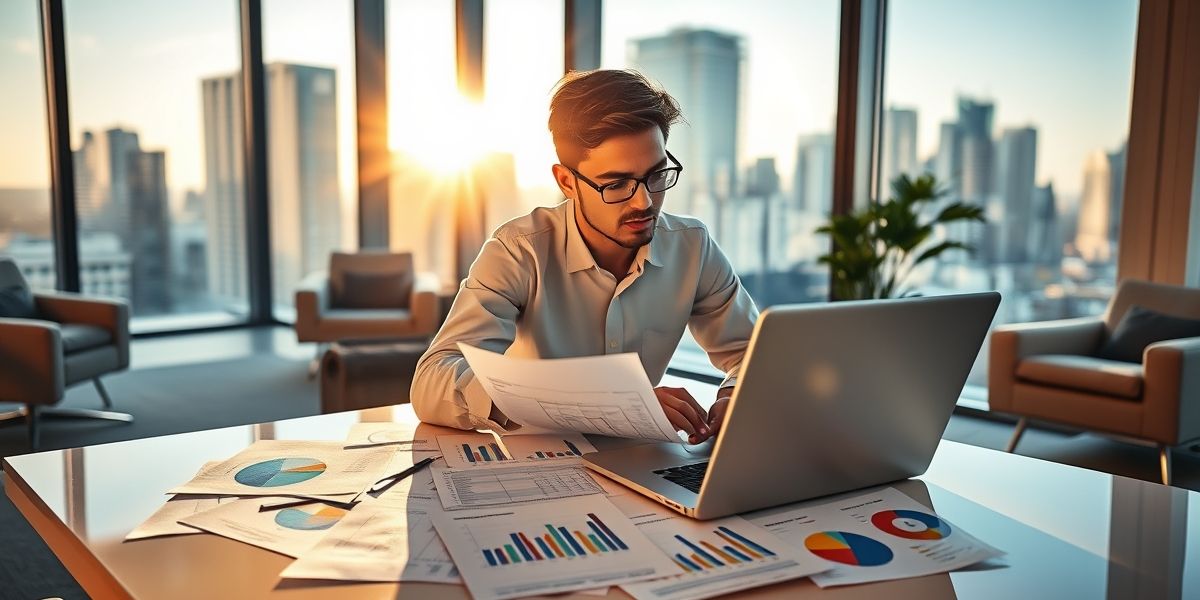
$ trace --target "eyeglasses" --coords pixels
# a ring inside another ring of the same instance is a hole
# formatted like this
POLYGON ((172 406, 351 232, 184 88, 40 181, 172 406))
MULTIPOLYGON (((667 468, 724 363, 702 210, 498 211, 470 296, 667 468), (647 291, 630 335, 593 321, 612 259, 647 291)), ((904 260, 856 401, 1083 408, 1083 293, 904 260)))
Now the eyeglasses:
POLYGON ((602 201, 607 204, 615 204, 627 201, 635 195, 639 184, 645 186, 648 193, 661 193, 676 185, 684 166, 667 150, 667 157, 676 165, 654 171, 641 178, 624 178, 601 185, 595 183, 574 169, 567 167, 575 176, 600 193, 602 201))

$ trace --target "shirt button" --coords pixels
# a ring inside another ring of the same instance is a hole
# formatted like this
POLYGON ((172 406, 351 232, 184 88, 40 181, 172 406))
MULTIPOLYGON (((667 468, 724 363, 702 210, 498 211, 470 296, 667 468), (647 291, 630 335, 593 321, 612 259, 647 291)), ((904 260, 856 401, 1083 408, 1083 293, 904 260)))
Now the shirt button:
POLYGON ((614 349, 617 348, 617 343, 614 339, 614 341, 610 341, 609 346, 609 347, 614 349))

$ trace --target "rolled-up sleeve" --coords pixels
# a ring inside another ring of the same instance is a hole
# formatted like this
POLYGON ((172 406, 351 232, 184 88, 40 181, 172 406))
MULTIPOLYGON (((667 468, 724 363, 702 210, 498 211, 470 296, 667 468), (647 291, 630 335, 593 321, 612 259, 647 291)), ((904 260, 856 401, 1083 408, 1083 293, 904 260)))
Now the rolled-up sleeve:
POLYGON ((504 431, 508 427, 507 419, 491 420, 492 402, 470 368, 458 348, 459 342, 500 353, 505 352, 515 339, 517 319, 528 301, 530 276, 528 262, 522 264, 515 241, 493 237, 485 243, 458 292, 447 318, 428 349, 417 363, 411 393, 411 400, 416 414, 422 421, 463 429, 489 429, 504 431))
POLYGON ((736 274, 729 260, 714 240, 706 231, 705 243, 701 256, 700 280, 688 325, 694 338, 707 353, 711 363, 726 374, 720 388, 734 386, 759 312, 756 305, 736 274))

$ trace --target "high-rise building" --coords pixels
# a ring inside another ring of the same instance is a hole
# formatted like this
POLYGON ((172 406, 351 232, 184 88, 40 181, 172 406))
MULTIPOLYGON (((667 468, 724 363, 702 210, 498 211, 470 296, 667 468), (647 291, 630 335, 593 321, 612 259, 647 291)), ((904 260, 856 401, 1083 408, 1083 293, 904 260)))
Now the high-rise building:
POLYGON ((993 191, 993 155, 994 151, 992 134, 994 110, 994 103, 984 102, 961 96, 958 100, 958 120, 957 124, 961 156, 959 163, 961 167, 961 177, 959 191, 960 197, 966 200, 985 201, 993 191))
POLYGON ((761 197, 772 197, 780 192, 780 182, 774 157, 760 157, 748 170, 745 191, 746 195, 761 197))
POLYGON ((881 197, 888 197, 891 192, 891 183, 899 175, 918 176, 921 169, 917 157, 917 111, 913 109, 890 107, 886 115, 882 143, 883 147, 880 180, 881 197))
POLYGON ((1084 182, 1078 217, 1078 225, 1074 241, 1076 250, 1083 259, 1091 263, 1105 263, 1111 258, 1112 242, 1109 237, 1112 227, 1110 223, 1111 213, 1111 172, 1108 156, 1103 150, 1096 150, 1088 155, 1084 167, 1084 182))
POLYGON ((1127 144, 1123 142, 1118 149, 1107 154, 1110 173, 1110 181, 1109 192, 1110 196, 1109 209, 1109 238, 1114 247, 1119 239, 1119 231, 1125 183, 1126 160, 1127 144))
POLYGON ((308 273, 327 269, 329 252, 340 248, 341 212, 338 184, 336 74, 333 69, 282 63, 267 64, 267 132, 268 142, 273 291, 276 303, 286 305, 292 302, 295 287, 308 273))
POLYGON ((833 136, 827 133, 800 135, 797 146, 797 154, 793 182, 796 206, 802 213, 818 213, 823 214, 831 210, 832 200, 833 136))
POLYGON ((705 29, 678 28, 663 35, 633 40, 629 62, 650 78, 659 82, 678 102, 687 121, 672 128, 668 147, 685 167, 684 176, 671 194, 673 210, 703 217, 715 214, 719 220, 720 207, 737 191, 739 102, 742 50, 740 37, 705 29))
POLYGON ((1002 216, 994 225, 992 259, 996 262, 1021 263, 1034 259, 1036 252, 1036 241, 1031 235, 1033 222, 1036 217, 1034 201, 1037 152, 1037 130, 1031 127, 1005 128, 998 144, 995 174, 995 201, 999 206, 998 214, 1002 216))
POLYGON ((948 189, 956 197, 961 195, 962 165, 962 146, 960 132, 956 122, 943 122, 939 129, 939 144, 938 149, 933 159, 933 172, 938 181, 948 189))
POLYGON ((209 294, 223 307, 243 306, 248 298, 248 277, 247 266, 243 167, 242 102, 240 79, 236 74, 205 79, 201 82, 205 149, 205 214, 207 230, 207 270, 209 294))
POLYGON ((1032 220, 1029 230, 1029 236, 1032 262, 1052 267, 1060 265, 1063 253, 1063 248, 1058 214, 1057 199, 1051 181, 1044 186, 1035 186, 1032 197, 1032 220))
MULTIPOLYGON (((81 146, 72 154, 75 167, 80 229, 83 234, 101 233, 111 235, 121 252, 130 257, 129 295, 134 313, 139 315, 160 314, 170 310, 168 201, 165 173, 165 154, 161 151, 142 151, 137 133, 121 128, 110 128, 99 137, 88 131, 84 132, 81 146)), ((99 289, 88 288, 85 281, 84 293, 104 293, 99 289)))

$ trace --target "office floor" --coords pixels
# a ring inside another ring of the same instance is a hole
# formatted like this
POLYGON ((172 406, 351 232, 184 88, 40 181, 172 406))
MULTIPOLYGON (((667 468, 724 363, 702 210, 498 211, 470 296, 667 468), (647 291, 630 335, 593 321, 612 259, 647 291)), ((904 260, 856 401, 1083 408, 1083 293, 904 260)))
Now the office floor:
MULTIPOLYGON (((43 423, 43 449, 53 449, 310 415, 319 411, 318 384, 305 378, 307 364, 314 351, 313 344, 298 344, 291 329, 283 327, 261 327, 208 333, 139 339, 132 346, 131 370, 105 379, 117 409, 133 413, 138 420, 131 424, 62 420, 43 423)), ((19 589, 5 587, 0 597, 87 597, 6 497, 0 500, 0 581, 17 582, 19 589)), ((1018 448, 1019 454, 1149 481, 1159 481, 1157 451, 1087 433, 1067 433, 1031 426, 1018 448)), ((1012 431, 1012 423, 964 414, 954 415, 944 438, 998 450, 1004 447, 1012 431)), ((1176 485, 1200 492, 1200 455, 1187 449, 1177 449, 1174 464, 1176 485)), ((28 452, 22 425, 0 426, 0 457, 28 452)), ((90 386, 78 386, 68 391, 65 405, 99 407, 99 398, 90 386)))

